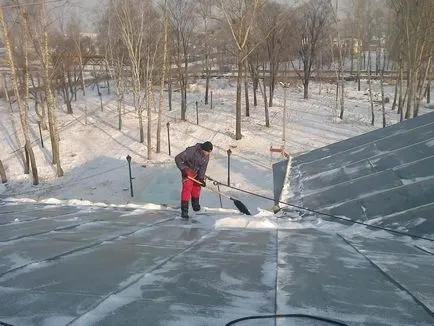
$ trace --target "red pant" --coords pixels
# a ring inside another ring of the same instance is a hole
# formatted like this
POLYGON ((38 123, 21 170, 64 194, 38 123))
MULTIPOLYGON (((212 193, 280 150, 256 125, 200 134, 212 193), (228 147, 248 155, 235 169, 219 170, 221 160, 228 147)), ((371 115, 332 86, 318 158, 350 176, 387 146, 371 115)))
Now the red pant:
MULTIPOLYGON (((200 195, 201 186, 196 182, 187 178, 182 178, 182 184, 181 201, 189 201, 192 196, 192 198, 196 198, 198 199, 200 195)), ((189 172, 188 175, 189 176, 194 178, 195 177, 194 172, 191 176, 189 172)))

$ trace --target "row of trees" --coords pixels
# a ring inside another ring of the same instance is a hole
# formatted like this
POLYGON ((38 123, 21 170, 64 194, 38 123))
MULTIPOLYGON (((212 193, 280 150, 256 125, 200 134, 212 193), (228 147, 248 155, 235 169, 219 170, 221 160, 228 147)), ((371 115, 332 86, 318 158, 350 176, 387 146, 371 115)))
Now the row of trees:
MULTIPOLYGON (((297 6, 286 5, 272 0, 181 0, 167 0, 157 5, 152 1, 124 0, 110 0, 99 26, 101 44, 109 45, 105 51, 112 62, 119 62, 121 70, 130 67, 136 81, 143 79, 147 90, 158 84, 162 87, 166 81, 170 84, 174 79, 181 92, 181 119, 186 120, 188 82, 192 66, 190 60, 200 58, 206 79, 205 102, 208 103, 209 81, 214 61, 222 53, 230 62, 237 75, 235 118, 235 139, 241 139, 242 91, 243 82, 245 97, 245 115, 249 117, 250 107, 247 83, 252 81, 254 105, 257 106, 257 90, 263 96, 265 110, 265 125, 269 126, 268 107, 273 106, 274 92, 278 81, 283 79, 282 68, 289 64, 303 82, 305 100, 309 98, 309 82, 313 77, 321 78, 321 68, 328 67, 336 72, 336 104, 340 111, 340 118, 344 119, 344 89, 348 58, 360 89, 361 74, 367 74, 370 90, 374 65, 383 86, 384 72, 393 66, 396 80, 396 93, 393 108, 397 108, 402 117, 409 118, 418 114, 420 102, 431 72, 434 47, 433 22, 429 17, 434 13, 434 5, 431 1, 391 0, 387 2, 375 0, 352 0, 350 8, 343 11, 338 8, 339 0, 309 0, 297 6), (131 41, 135 44, 146 44, 146 49, 141 50, 142 56, 132 55, 131 41), (132 30, 128 32, 121 26, 129 26, 132 30), (141 72, 152 79, 139 76, 141 72), (167 69, 168 65, 175 69, 167 69)), ((375 121, 374 108, 371 92, 372 125, 375 121)), ((136 110, 141 117, 141 104, 136 102, 136 110)), ((151 114, 150 106, 146 107, 148 118, 151 114)), ((383 100, 383 124, 386 124, 383 100)), ((124 77, 125 73, 118 71, 118 76, 124 77)), ((160 118, 156 129, 160 130, 160 118)), ((134 93, 141 92, 135 87, 134 93)), ((161 148, 157 139, 157 149, 161 148)))
MULTIPOLYGON (((235 139, 242 139, 242 97, 244 84, 245 116, 250 114, 249 82, 252 82, 253 105, 258 106, 257 94, 263 97, 265 126, 270 126, 268 108, 273 105, 275 89, 279 81, 286 82, 289 71, 303 82, 305 100, 309 98, 309 82, 313 77, 320 78, 324 67, 335 72, 336 88, 336 105, 340 112, 340 119, 344 118, 344 89, 348 60, 359 84, 362 75, 366 73, 370 84, 374 66, 382 85, 385 69, 392 66, 396 80, 396 88, 393 108, 397 108, 403 118, 416 117, 432 68, 432 58, 434 50, 433 23, 434 3, 430 0, 351 0, 351 6, 344 11, 339 8, 339 0, 307 0, 294 5, 268 0, 106 0, 95 22, 98 36, 96 41, 83 36, 82 23, 77 15, 59 16, 59 11, 47 9, 48 0, 7 0, 0 10, 1 38, 7 50, 7 65, 9 69, 5 84, 5 97, 12 93, 20 113, 24 142, 23 162, 31 162, 35 185, 37 181, 37 170, 31 146, 28 125, 28 110, 32 98, 43 128, 48 128, 51 136, 53 164, 56 164, 58 177, 62 175, 58 139, 56 93, 63 98, 68 114, 73 112, 73 100, 80 88, 85 96, 85 70, 90 71, 89 58, 100 57, 99 65, 93 65, 93 77, 98 78, 97 69, 107 78, 115 81, 118 106, 118 129, 122 129, 125 93, 131 89, 138 122, 138 141, 146 143, 148 160, 152 158, 151 136, 156 128, 156 152, 161 150, 161 127, 164 109, 164 89, 169 88, 169 110, 171 110, 171 92, 173 85, 180 89, 181 99, 180 118, 186 121, 188 88, 192 73, 200 73, 206 78, 205 103, 208 104, 210 79, 217 63, 223 59, 236 71, 235 139), (153 125, 154 93, 159 93, 156 126, 153 125), (373 65, 371 51, 377 53, 373 65)), ((383 100, 383 124, 386 125, 383 100)), ((372 103, 372 125, 375 117, 372 103)))
POLYGON ((57 108, 52 86, 53 78, 53 65, 50 53, 48 37, 48 21, 45 1, 41 0, 39 6, 35 7, 24 5, 18 1, 5 1, 3 6, 0 6, 0 19, 1 35, 6 51, 6 63, 9 70, 8 78, 5 78, 4 89, 5 98, 9 96, 9 80, 12 87, 13 93, 20 116, 21 128, 25 146, 21 146, 19 134, 15 133, 16 141, 19 146, 19 151, 23 161, 25 175, 29 173, 31 168, 34 186, 39 183, 38 173, 29 130, 29 118, 28 113, 30 105, 30 99, 29 80, 35 76, 32 72, 32 62, 38 61, 39 75, 43 81, 42 90, 33 96, 38 104, 38 99, 42 99, 44 110, 36 112, 42 117, 41 121, 44 127, 47 120, 50 133, 52 152, 52 164, 57 166, 57 176, 63 176, 63 171, 60 160, 59 139, 57 119, 57 108), (13 17, 14 21, 6 20, 5 11, 8 17, 13 17))

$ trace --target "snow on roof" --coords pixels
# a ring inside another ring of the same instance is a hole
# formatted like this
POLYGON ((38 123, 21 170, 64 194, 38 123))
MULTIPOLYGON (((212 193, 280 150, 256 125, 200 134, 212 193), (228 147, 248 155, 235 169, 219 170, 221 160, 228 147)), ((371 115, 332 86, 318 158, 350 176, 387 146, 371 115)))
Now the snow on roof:
MULTIPOLYGON (((203 211, 188 222, 179 219, 180 177, 163 139, 163 151, 148 162, 145 146, 137 141, 137 118, 128 93, 122 131, 117 130, 116 98, 112 95, 103 94, 104 112, 100 111, 100 99, 90 86, 86 96, 78 99, 72 115, 59 113, 61 154, 65 177, 56 179, 47 147, 42 149, 38 136, 36 116, 32 116, 30 125, 41 182, 37 187, 32 186, 28 176, 23 176, 7 106, 1 110, 3 125, 1 157, 8 175, 9 183, 1 186, 0 217, 0 321, 16 325, 225 325, 236 319, 250 316, 265 317, 280 313, 279 325, 322 325, 318 319, 284 318, 285 314, 313 315, 351 325, 431 325, 434 317, 429 313, 432 278, 432 244, 425 240, 399 236, 358 225, 338 223, 313 214, 300 215, 295 212, 273 214, 270 210, 274 201, 248 195, 220 185, 220 190, 244 202, 253 215, 242 216, 230 199, 222 198, 222 209, 218 195, 204 188, 201 200, 203 211), (130 196, 127 155, 131 155, 135 196, 130 196)), ((367 96, 348 87, 351 98, 344 122, 335 118, 333 86, 312 84, 310 101, 303 100, 299 88, 289 88, 286 142, 281 142, 283 89, 276 89, 275 105, 270 108, 271 128, 264 128, 262 107, 251 108, 251 118, 243 118, 243 140, 233 141, 235 88, 231 79, 212 80, 214 106, 212 110, 202 103, 203 81, 199 81, 189 95, 189 108, 194 108, 195 100, 200 103, 199 127, 194 109, 187 109, 187 122, 179 121, 179 93, 174 93, 174 111, 165 113, 163 124, 170 122, 173 154, 194 143, 210 139, 215 146, 207 173, 225 184, 227 176, 227 149, 231 148, 231 186, 272 198, 273 188, 271 165, 283 157, 269 151, 270 146, 283 146, 292 156, 377 129, 369 125, 367 96)), ((309 173, 312 183, 333 180, 335 167, 332 160, 309 173)), ((424 176, 400 169, 400 178, 425 183, 424 176)), ((332 151, 338 144, 296 158, 296 162, 319 153, 332 151)), ((388 152, 387 147, 366 147, 376 155, 388 152)), ((403 229, 427 223, 421 215, 412 226, 401 224, 403 229)), ((364 152, 352 145, 345 149, 354 156, 364 152)), ((275 325, 273 318, 255 320, 261 325, 275 325)), ((388 123, 394 124, 398 117, 388 109, 388 123)), ((361 167, 346 166, 345 171, 361 172, 361 167)), ((306 194, 315 195, 316 188, 305 188, 306 194)), ((253 325, 254 320, 237 323, 253 325)), ((49 133, 43 132, 45 144, 49 133)))

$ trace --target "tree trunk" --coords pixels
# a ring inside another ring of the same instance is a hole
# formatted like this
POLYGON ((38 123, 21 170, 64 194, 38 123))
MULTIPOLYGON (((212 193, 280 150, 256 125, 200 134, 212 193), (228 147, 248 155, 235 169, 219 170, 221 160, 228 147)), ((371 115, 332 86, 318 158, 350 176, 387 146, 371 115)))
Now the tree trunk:
POLYGON ((267 89, 265 82, 265 77, 263 80, 263 96, 264 100, 265 118, 265 125, 266 127, 270 127, 269 110, 267 98, 266 88, 267 89))
POLYGON ((74 75, 73 73, 74 79, 73 78, 74 82, 73 87, 74 100, 76 103, 77 99, 77 83, 79 82, 76 72, 76 68, 74 68, 74 75))
POLYGON ((185 121, 187 120, 186 117, 187 104, 186 103, 186 95, 185 93, 186 91, 182 85, 181 88, 181 120, 185 121))
POLYGON ((83 70, 84 72, 83 60, 82 56, 82 52, 80 49, 80 44, 79 47, 79 76, 81 84, 82 91, 84 96, 86 95, 85 90, 85 84, 83 70))
POLYGON ((426 96, 428 105, 431 101, 431 91, 430 93, 431 87, 431 79, 429 79, 427 83, 426 96))
POLYGON ((385 60, 383 60, 383 63, 382 68, 380 72, 380 78, 381 94, 382 104, 381 102, 382 108, 382 116, 383 128, 387 127, 386 126, 386 118, 385 105, 384 86, 384 76, 385 64, 385 60))
MULTIPOLYGON (((361 90, 361 85, 360 70, 360 65, 361 63, 359 58, 358 62, 357 77, 357 84, 358 88, 357 88, 360 93, 361 90)), ((360 56, 359 57, 360 59, 360 56)))
POLYGON ((258 81, 257 75, 257 71, 254 64, 253 63, 249 63, 250 72, 253 85, 253 104, 256 108, 258 104, 257 99, 258 81))
MULTIPOLYGON (((3 28, 4 42, 5 48, 6 46, 7 57, 6 61, 10 69, 11 77, 11 81, 13 86, 14 94, 16 98, 18 107, 19 108, 21 125, 23 133, 25 140, 26 148, 28 151, 30 156, 33 157, 32 165, 33 179, 33 184, 36 185, 39 183, 37 169, 32 147, 30 145, 30 137, 28 123, 28 108, 27 106, 28 102, 26 102, 28 95, 28 73, 27 38, 25 35, 24 39, 24 46, 23 44, 25 55, 25 66, 24 81, 27 86, 27 91, 24 92, 26 97, 23 104, 20 95, 19 89, 16 70, 11 46, 7 27, 4 18, 3 9, 0 5, 0 22, 3 28)), ((20 7, 21 11, 21 19, 23 20, 25 15, 24 13, 24 9, 20 7)))
POLYGON ((303 77, 304 95, 304 99, 308 99, 309 97, 309 85, 311 69, 311 62, 312 58, 310 56, 310 50, 309 53, 305 59, 304 57, 303 63, 303 67, 304 73, 303 77))
POLYGON ((412 106, 414 103, 414 72, 413 70, 409 65, 408 70, 407 89, 408 95, 407 99, 407 103, 405 115, 405 119, 409 119, 411 116, 412 110, 412 106))
POLYGON ((45 92, 45 96, 47 104, 47 111, 48 117, 52 151, 52 163, 56 165, 57 172, 57 176, 60 177, 64 175, 63 169, 62 169, 60 161, 59 138, 59 133, 57 124, 56 107, 55 99, 54 98, 51 87, 50 71, 49 52, 48 41, 47 22, 46 13, 45 2, 41 1, 41 23, 44 30, 42 36, 42 44, 41 48, 43 68, 43 77, 45 92))
POLYGON ((147 159, 150 160, 152 159, 152 145, 151 147, 152 141, 151 133, 152 127, 152 103, 153 89, 151 77, 152 76, 152 72, 148 72, 147 91, 147 159))
POLYGON ((1 181, 3 184, 7 182, 7 178, 6 173, 2 162, 0 159, 0 173, 1 181))
POLYGON ((269 107, 272 107, 273 105, 274 93, 275 91, 276 77, 277 74, 279 69, 279 64, 274 56, 272 54, 272 61, 270 64, 270 72, 269 91, 269 107))
POLYGON ((368 78, 369 92, 371 111, 371 125, 374 125, 375 121, 375 114, 373 100, 372 88, 371 75, 371 56, 369 51, 368 64, 368 78))
POLYGON ((139 138, 140 143, 144 144, 144 133, 143 114, 143 110, 141 101, 140 96, 140 87, 138 90, 136 86, 135 95, 135 107, 138 115, 139 125, 139 138))
POLYGON ((403 89, 403 63, 401 60, 399 69, 398 94, 399 94, 398 99, 398 108, 397 113, 400 114, 400 121, 404 120, 403 119, 403 108, 404 104, 403 89))
POLYGON ((9 92, 7 86, 7 82, 6 75, 4 74, 2 74, 3 78, 4 92, 5 97, 10 109, 10 112, 13 112, 13 108, 12 103, 9 96, 9 92))
POLYGON ((121 131, 122 129, 122 117, 124 97, 124 84, 122 68, 122 64, 118 62, 116 64, 116 93, 117 99, 118 119, 118 130, 121 131))
POLYGON ((432 66, 432 61, 430 56, 427 61, 425 71, 423 75, 424 76, 421 76, 417 91, 416 103, 414 108, 413 117, 414 117, 418 116, 420 104, 421 99, 422 99, 425 88, 424 86, 427 79, 432 66))
POLYGON ((304 88, 304 99, 308 99, 309 97, 309 79, 307 78, 306 77, 303 84, 304 88))
POLYGON ((140 143, 144 144, 144 126, 143 121, 142 110, 139 111, 139 117, 138 115, 139 121, 139 131, 140 143))
POLYGON ((6 99, 9 104, 9 110, 8 112, 10 116, 10 119, 13 130, 14 137, 16 141, 17 154, 21 160, 24 166, 25 159, 22 151, 23 145, 22 147, 21 142, 18 131, 13 114, 13 107, 9 97, 7 86, 7 82, 6 77, 4 74, 3 77, 5 88, 5 93, 6 99))
POLYGON ((105 61, 106 74, 106 78, 107 94, 109 95, 111 94, 110 83, 111 78, 110 74, 109 69, 108 61, 105 61))
POLYGON ((171 69, 169 69, 168 87, 168 97, 169 107, 169 111, 172 111, 172 82, 171 75, 170 73, 171 69))
POLYGON ((341 89, 340 96, 341 94, 340 101, 340 118, 342 121, 343 117, 345 108, 345 96, 344 89, 345 85, 344 70, 344 58, 342 54, 342 50, 340 46, 339 49, 340 48, 339 53, 340 51, 340 64, 339 62, 340 68, 340 77, 341 89))
POLYGON ((238 67, 237 78, 236 99, 236 122, 235 139, 239 141, 242 137, 241 130, 241 94, 242 72, 242 68, 243 64, 241 60, 242 60, 242 52, 240 49, 238 52, 238 67))
POLYGON ((208 26, 206 17, 204 18, 205 36, 205 64, 206 82, 205 95, 204 102, 205 100, 205 105, 208 105, 209 99, 209 94, 210 76, 209 57, 208 35, 208 26))
POLYGON ((392 110, 395 110, 397 104, 398 92, 398 86, 400 82, 401 78, 402 71, 401 66, 400 66, 396 82, 395 81, 394 98, 392 105, 392 110))
POLYGON ((67 114, 73 114, 73 111, 71 103, 72 101, 72 94, 70 93, 69 84, 70 79, 69 74, 69 70, 70 69, 66 68, 67 80, 67 82, 65 82, 65 76, 62 76, 62 83, 64 95, 64 100, 67 107, 67 114))
POLYGON ((245 98, 246 114, 246 118, 250 116, 250 106, 249 99, 248 80, 248 73, 247 64, 247 60, 245 60, 244 63, 244 80, 245 98))
POLYGON ((165 0, 164 5, 164 33, 163 56, 163 61, 162 74, 160 84, 159 108, 158 110, 157 137, 156 152, 159 153, 161 152, 161 129, 163 109, 164 93, 164 89, 166 74, 167 67, 168 47, 168 15, 167 0, 165 0))
MULTIPOLYGON (((71 77, 71 67, 68 63, 66 71, 67 77, 67 86, 69 87, 70 95, 70 102, 72 102, 72 99, 74 96, 76 100, 76 98, 75 94, 76 94, 73 80, 71 77)), ((72 111, 72 106, 71 109, 72 111)))
POLYGON ((181 119, 186 122, 187 101, 187 96, 188 76, 188 66, 187 53, 184 54, 184 60, 182 69, 181 67, 178 69, 182 70, 180 76, 181 96, 181 119))

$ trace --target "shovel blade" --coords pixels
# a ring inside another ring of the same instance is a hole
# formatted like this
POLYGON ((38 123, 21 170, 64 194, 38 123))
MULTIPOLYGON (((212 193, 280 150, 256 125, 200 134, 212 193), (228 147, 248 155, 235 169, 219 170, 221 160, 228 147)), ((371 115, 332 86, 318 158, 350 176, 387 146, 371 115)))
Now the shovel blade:
POLYGON ((241 201, 231 198, 231 199, 234 203, 234 204, 238 209, 240 212, 246 215, 251 215, 251 214, 247 208, 241 201))

